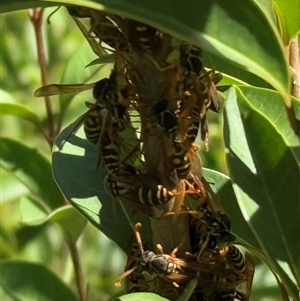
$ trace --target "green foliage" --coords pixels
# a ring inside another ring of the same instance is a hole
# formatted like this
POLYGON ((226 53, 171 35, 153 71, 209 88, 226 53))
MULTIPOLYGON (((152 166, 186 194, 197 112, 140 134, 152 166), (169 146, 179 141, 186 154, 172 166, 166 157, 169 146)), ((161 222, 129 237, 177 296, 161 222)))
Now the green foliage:
POLYGON ((14 300, 33 300, 34 297, 36 300, 47 301, 58 300, 60 299, 72 301, 77 301, 76 297, 68 287, 62 283, 60 279, 43 265, 38 264, 12 260, 7 260, 0 263, 1 274, 0 283, 3 288, 14 300))
MULTIPOLYGON (((200 1, 135 1, 100 0, 71 2, 75 4, 107 11, 138 20, 157 27, 168 33, 197 45, 205 50, 204 65, 224 73, 224 77, 218 87, 223 91, 234 84, 226 93, 223 136, 220 127, 220 121, 216 115, 209 116, 210 130, 210 152, 201 152, 205 168, 203 172, 232 221, 232 228, 239 242, 264 262, 268 269, 257 260, 259 275, 254 283, 252 300, 260 300, 268 296, 273 300, 279 300, 279 291, 284 301, 285 287, 293 300, 299 300, 298 291, 300 283, 300 248, 296 241, 299 225, 299 181, 300 141, 291 128, 284 104, 292 106, 300 119, 300 102, 290 97, 290 79, 283 47, 300 31, 300 7, 297 1, 204 0, 200 1), (225 144, 227 166, 224 160, 223 140, 225 144), (260 279, 268 279, 262 288, 260 279), (276 277, 270 276, 269 268, 276 277)), ((82 132, 74 133, 80 119, 67 126, 55 140, 51 162, 45 140, 49 134, 49 116, 45 112, 41 99, 33 99, 32 91, 40 86, 39 71, 34 54, 35 43, 26 14, 18 13, 18 19, 12 14, 3 16, 3 40, 1 44, 3 72, 1 114, 0 162, 2 177, 1 182, 3 219, 0 224, 1 268, 0 284, 9 299, 26 301, 35 298, 39 300, 78 300, 70 288, 75 278, 63 243, 64 239, 72 251, 78 249, 87 281, 91 283, 90 300, 103 300, 113 296, 111 300, 167 300, 151 293, 137 293, 118 297, 119 292, 113 287, 113 281, 121 271, 123 260, 114 246, 107 240, 99 242, 99 232, 86 225, 88 221, 113 241, 126 253, 133 235, 132 226, 139 220, 143 225, 143 237, 150 236, 150 219, 142 214, 134 215, 130 207, 110 198, 103 187, 104 169, 98 167, 99 150, 83 138, 82 132), (59 276, 47 269, 52 268, 59 276), (21 48, 25 51, 11 51, 21 48), (72 206, 66 205, 65 198, 72 206)), ((51 17, 51 24, 44 32, 50 82, 69 84, 89 83, 108 75, 112 66, 110 56, 99 60, 66 13, 61 11, 51 17)), ((56 129, 82 115, 85 101, 91 100, 90 92, 74 99, 74 94, 61 95, 51 102, 56 129)), ((16 10, 57 5, 57 1, 5 1, 0 4, 1 12, 11 12, 16 10)), ((195 284, 191 282, 178 301, 187 300, 195 284)), ((70 4, 67 0, 60 4, 70 4)))
MULTIPOLYGON (((298 265, 300 261, 300 246, 294 243, 295 235, 299 225, 299 208, 298 203, 300 192, 297 186, 299 173, 299 162, 294 156, 295 150, 299 150, 299 141, 296 136, 288 132, 290 127, 288 121, 283 113, 284 107, 281 106, 280 97, 274 92, 262 89, 232 87, 229 91, 225 109, 225 119, 224 132, 225 144, 228 150, 227 157, 228 168, 236 195, 243 214, 259 243, 270 259, 276 259, 282 263, 287 263, 297 282, 300 282, 298 265), (289 201, 289 206, 286 206, 285 200, 289 201), (278 243, 274 249, 274 241, 278 243), (256 99, 252 96, 256 94, 256 99), (251 101, 255 99, 260 101, 251 101)), ((288 287, 293 290, 293 295, 297 295, 296 287, 288 287)), ((295 105, 300 106, 299 102, 295 105)))

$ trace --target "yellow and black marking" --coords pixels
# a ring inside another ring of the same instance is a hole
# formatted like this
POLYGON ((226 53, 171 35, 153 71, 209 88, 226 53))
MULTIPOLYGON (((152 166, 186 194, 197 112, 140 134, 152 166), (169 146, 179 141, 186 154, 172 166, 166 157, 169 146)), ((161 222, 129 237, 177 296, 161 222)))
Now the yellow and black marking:
POLYGON ((190 173, 191 165, 190 161, 186 154, 186 150, 184 148, 182 143, 177 141, 173 141, 173 145, 172 162, 177 174, 178 178, 181 179, 186 179, 189 173, 190 173))

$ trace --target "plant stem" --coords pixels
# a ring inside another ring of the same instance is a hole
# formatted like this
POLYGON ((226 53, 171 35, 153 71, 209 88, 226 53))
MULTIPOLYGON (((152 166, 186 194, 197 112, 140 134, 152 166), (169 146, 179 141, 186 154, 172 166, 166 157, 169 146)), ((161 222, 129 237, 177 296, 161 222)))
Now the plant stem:
POLYGON ((299 99, 300 99, 300 61, 299 54, 300 56, 298 40, 298 36, 296 36, 290 41, 289 50, 289 63, 291 71, 292 83, 291 94, 295 97, 299 99))
MULTIPOLYGON (((38 61, 40 66, 41 72, 41 78, 43 86, 48 84, 50 82, 48 81, 47 66, 45 52, 42 28, 43 15, 44 9, 40 8, 35 9, 29 9, 29 16, 34 28, 35 35, 36 39, 37 51, 38 61)), ((55 138, 57 133, 56 132, 55 127, 52 107, 51 102, 49 96, 45 96, 44 99, 47 116, 48 126, 48 134, 46 137, 48 144, 52 147, 55 138)))
POLYGON ((79 300, 82 301, 87 301, 86 287, 85 285, 83 273, 80 261, 78 250, 76 244, 73 239, 69 236, 67 235, 65 239, 69 249, 73 263, 75 276, 76 284, 79 296, 79 300))

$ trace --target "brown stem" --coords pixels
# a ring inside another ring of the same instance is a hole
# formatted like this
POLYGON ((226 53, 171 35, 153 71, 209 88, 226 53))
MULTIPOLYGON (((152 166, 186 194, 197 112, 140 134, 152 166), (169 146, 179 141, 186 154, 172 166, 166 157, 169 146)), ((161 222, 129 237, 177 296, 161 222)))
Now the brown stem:
POLYGON ((295 97, 300 99, 300 61, 299 54, 300 56, 298 41, 298 36, 296 36, 290 41, 289 50, 289 63, 291 71, 292 83, 291 94, 295 97))
POLYGON ((79 300, 82 301, 87 301, 87 295, 82 268, 81 265, 78 250, 76 244, 72 238, 69 236, 67 234, 65 239, 69 249, 73 263, 75 276, 76 284, 79 296, 79 300))
MULTIPOLYGON (((29 16, 34 28, 35 35, 36 39, 37 51, 38 61, 40 66, 41 72, 41 78, 43 87, 49 83, 48 79, 46 59, 45 52, 42 28, 43 15, 44 9, 40 8, 34 9, 29 9, 29 16)), ((47 95, 44 99, 47 116, 48 124, 48 134, 46 138, 49 145, 52 147, 55 138, 57 133, 56 132, 54 122, 53 112, 51 103, 50 99, 47 95)))

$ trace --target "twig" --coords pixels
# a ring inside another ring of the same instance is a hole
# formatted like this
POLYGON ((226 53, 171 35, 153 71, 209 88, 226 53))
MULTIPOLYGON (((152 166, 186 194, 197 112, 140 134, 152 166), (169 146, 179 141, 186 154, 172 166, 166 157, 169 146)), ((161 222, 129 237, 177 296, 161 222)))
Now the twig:
POLYGON ((290 41, 289 50, 289 63, 291 71, 292 82, 291 93, 296 98, 300 99, 300 61, 299 54, 300 56, 298 41, 298 36, 296 36, 290 41))
MULTIPOLYGON (((47 85, 49 81, 48 80, 47 68, 45 52, 43 37, 42 28, 43 15, 44 9, 40 8, 35 9, 29 9, 29 16, 34 28, 35 35, 36 39, 37 51, 38 60, 40 67, 41 71, 41 75, 42 85, 47 85)), ((51 102, 49 96, 45 96, 44 99, 47 116, 48 124, 48 134, 46 137, 48 144, 52 147, 55 138, 57 133, 55 127, 51 102)))
POLYGON ((65 240, 67 244, 70 251, 71 256, 73 263, 75 276, 76 284, 79 296, 79 300, 82 301, 87 301, 87 296, 83 273, 80 261, 78 250, 76 244, 73 240, 69 235, 65 235, 65 240))

